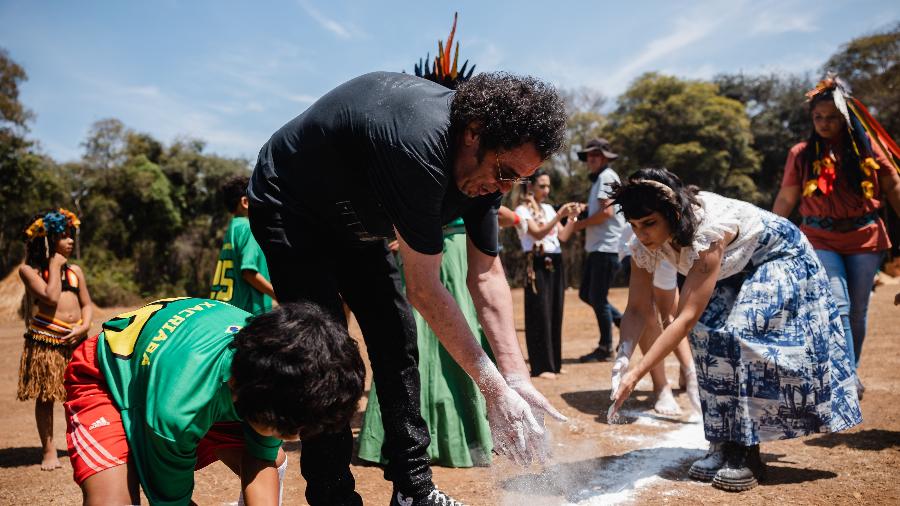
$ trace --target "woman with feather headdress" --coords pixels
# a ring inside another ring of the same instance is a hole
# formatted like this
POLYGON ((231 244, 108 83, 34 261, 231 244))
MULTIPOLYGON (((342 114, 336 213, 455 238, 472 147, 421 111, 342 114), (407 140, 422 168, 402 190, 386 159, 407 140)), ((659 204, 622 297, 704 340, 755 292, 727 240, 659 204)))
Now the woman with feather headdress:
MULTIPOLYGON (((897 162, 900 158, 900 150, 860 101, 851 95, 847 86, 837 77, 830 75, 807 94, 813 130, 808 140, 795 145, 788 155, 781 188, 776 199, 773 212, 788 217, 798 204, 802 220, 801 229, 809 239, 826 270, 836 299, 854 367, 858 366, 866 330, 867 311, 874 277, 886 252, 891 246, 886 227, 879 214, 885 198, 896 212, 900 213, 900 179, 897 162)), ((858 381, 857 386, 861 398, 864 390, 858 381)))

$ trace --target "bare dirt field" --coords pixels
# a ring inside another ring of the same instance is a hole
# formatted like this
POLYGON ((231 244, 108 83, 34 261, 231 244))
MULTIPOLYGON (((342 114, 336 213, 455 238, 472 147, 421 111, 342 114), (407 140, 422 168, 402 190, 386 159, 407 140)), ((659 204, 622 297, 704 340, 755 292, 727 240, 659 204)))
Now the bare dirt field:
MULTIPOLYGON (((626 406, 627 425, 606 425, 605 420, 609 402, 610 363, 579 364, 576 358, 596 346, 597 332, 593 314, 571 290, 567 293, 563 351, 566 373, 554 380, 535 379, 536 385, 569 419, 569 423, 550 423, 555 457, 550 464, 523 469, 497 458, 490 468, 456 469, 434 468, 435 483, 458 499, 474 505, 543 505, 632 503, 641 504, 900 504, 900 393, 900 356, 895 345, 900 332, 900 309, 892 304, 897 286, 882 286, 873 296, 860 376, 867 388, 862 405, 865 424, 848 432, 767 444, 762 446, 763 458, 769 468, 769 480, 750 492, 732 495, 686 479, 689 464, 706 450, 701 425, 682 419, 666 419, 653 416, 649 383, 644 382, 626 406)), ((17 369, 22 345, 23 322, 7 315, 0 322, 0 472, 0 504, 80 504, 82 495, 71 478, 71 468, 65 455, 64 421, 61 407, 57 406, 55 421, 57 446, 64 468, 50 472, 39 471, 40 450, 33 417, 33 403, 16 402, 17 369)), ((194 499, 199 505, 235 503, 240 483, 223 464, 217 463, 197 473, 194 499)), ((356 464, 352 468, 365 504, 387 505, 391 489, 378 467, 356 464)), ((285 485, 285 504, 306 504, 303 496, 305 484, 299 473, 299 444, 288 445, 290 462, 285 485)), ((522 338, 522 292, 515 291, 517 326, 522 338)), ((95 329, 103 319, 123 309, 99 309, 95 314, 95 329)), ((671 357, 666 367, 670 381, 677 381, 677 365, 671 357)), ((628 294, 619 288, 611 296, 621 309, 628 294)), ((683 392, 677 391, 679 403, 686 412, 690 409, 683 392)), ((352 425, 358 430, 365 401, 352 425)))

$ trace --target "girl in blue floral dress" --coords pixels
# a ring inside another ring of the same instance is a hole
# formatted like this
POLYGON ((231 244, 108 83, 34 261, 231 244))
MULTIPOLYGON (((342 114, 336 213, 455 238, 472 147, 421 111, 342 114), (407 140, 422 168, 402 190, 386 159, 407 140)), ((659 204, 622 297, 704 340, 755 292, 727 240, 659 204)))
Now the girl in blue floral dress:
POLYGON ((624 374, 615 389, 611 418, 633 390, 638 380, 688 335, 697 370, 706 437, 710 442, 710 452, 691 466, 690 477, 713 482, 713 487, 740 492, 755 487, 766 471, 759 457, 759 442, 844 430, 861 423, 854 374, 840 320, 825 271, 805 236, 789 221, 752 205, 683 185, 678 177, 665 169, 642 169, 614 190, 614 198, 636 234, 629 245, 633 256, 628 305, 621 324, 622 354, 627 356, 653 310, 649 305, 652 274, 662 259, 668 260, 686 277, 675 318, 636 367, 624 374))

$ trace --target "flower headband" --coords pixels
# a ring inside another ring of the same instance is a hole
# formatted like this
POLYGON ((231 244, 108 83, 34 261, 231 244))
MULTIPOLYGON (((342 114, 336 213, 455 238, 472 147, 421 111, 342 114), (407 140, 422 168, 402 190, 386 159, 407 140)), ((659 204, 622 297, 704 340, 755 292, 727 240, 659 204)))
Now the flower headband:
POLYGON ((25 230, 26 240, 31 240, 38 237, 46 237, 51 234, 60 234, 69 229, 74 229, 76 232, 81 223, 78 217, 72 212, 62 207, 57 210, 51 211, 33 221, 25 230))

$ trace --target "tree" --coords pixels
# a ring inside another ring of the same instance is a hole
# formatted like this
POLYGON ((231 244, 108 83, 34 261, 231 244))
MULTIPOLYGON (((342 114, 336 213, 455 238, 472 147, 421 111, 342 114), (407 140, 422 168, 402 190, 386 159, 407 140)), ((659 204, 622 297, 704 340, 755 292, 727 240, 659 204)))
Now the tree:
POLYGON ((812 127, 805 102, 804 93, 814 85, 808 76, 793 75, 781 76, 775 74, 756 76, 735 74, 718 76, 713 80, 718 86, 721 94, 743 103, 750 118, 750 126, 753 137, 752 148, 761 155, 760 172, 754 177, 761 199, 758 203, 765 208, 770 208, 779 189, 788 152, 792 146, 808 137, 812 127))
POLYGON ((753 138, 748 117, 742 103, 720 94, 717 86, 712 83, 680 79, 655 73, 647 73, 637 79, 619 99, 618 106, 610 116, 605 130, 621 156, 616 165, 624 175, 643 167, 664 166, 679 175, 685 182, 732 197, 755 202, 760 200, 753 178, 759 171, 759 155, 752 148, 753 138))
MULTIPOLYGON (((571 201, 584 201, 590 183, 585 164, 577 160, 576 153, 592 138, 600 136, 606 121, 602 109, 606 102, 605 96, 598 90, 586 87, 559 90, 569 115, 566 126, 565 145, 561 152, 553 157, 544 167, 549 173, 553 190, 551 197, 552 203, 557 205, 571 201)), ((502 248, 502 261, 508 278, 513 286, 521 286, 526 271, 525 256, 522 252, 519 239, 514 230, 503 230, 500 237, 502 248)), ((583 234, 578 234, 573 239, 562 245, 567 286, 577 286, 580 281, 584 255, 583 244, 583 234)), ((504 205, 515 207, 516 191, 504 199, 504 205)))
MULTIPOLYGON (((835 71, 851 85, 854 95, 866 105, 894 140, 900 140, 900 21, 889 28, 854 39, 842 46, 823 66, 823 71, 835 71)), ((891 212, 885 210, 882 215, 886 222, 893 245, 892 250, 894 254, 900 253, 900 223, 891 212)))
POLYGON ((59 177, 58 168, 52 160, 35 152, 33 143, 26 139, 27 122, 34 116, 19 100, 19 84, 28 79, 24 69, 11 59, 7 51, 0 47, 0 275, 4 275, 22 260, 23 254, 21 231, 31 216, 52 206, 69 205, 59 177))
POLYGON ((858 37, 843 45, 839 49, 823 66, 823 71, 835 71, 851 85, 854 95, 867 106, 894 139, 900 138, 900 22, 896 22, 893 26, 866 36, 858 37))
POLYGON ((100 170, 113 168, 125 162, 128 156, 127 145, 128 130, 120 120, 112 118, 107 118, 95 122, 90 129, 87 138, 82 144, 85 149, 83 160, 90 168, 100 170))

